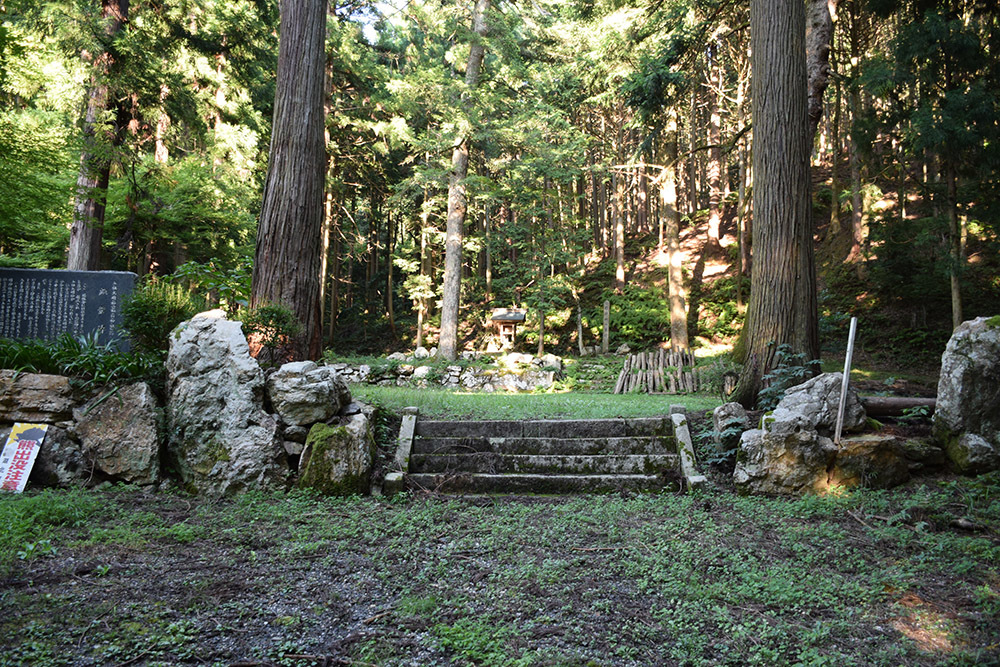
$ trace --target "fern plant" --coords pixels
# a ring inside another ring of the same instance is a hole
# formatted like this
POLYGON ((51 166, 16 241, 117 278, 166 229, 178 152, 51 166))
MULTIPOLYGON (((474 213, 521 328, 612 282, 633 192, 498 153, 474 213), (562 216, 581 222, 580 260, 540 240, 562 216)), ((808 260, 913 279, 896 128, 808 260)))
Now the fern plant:
POLYGON ((773 410, 777 405, 787 390, 805 381, 811 377, 813 368, 819 367, 819 360, 806 360, 806 353, 794 353, 788 344, 782 344, 777 347, 775 354, 775 366, 762 378, 764 386, 758 394, 757 408, 767 411, 773 410))

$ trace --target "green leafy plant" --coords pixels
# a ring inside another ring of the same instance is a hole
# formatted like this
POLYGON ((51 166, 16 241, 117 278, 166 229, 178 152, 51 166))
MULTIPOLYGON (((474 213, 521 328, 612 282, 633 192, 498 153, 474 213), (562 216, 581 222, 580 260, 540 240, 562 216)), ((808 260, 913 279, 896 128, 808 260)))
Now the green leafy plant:
POLYGON ((902 423, 919 423, 926 422, 930 416, 930 409, 926 406, 913 406, 904 409, 902 415, 897 420, 902 423))
POLYGON ((805 353, 794 353, 788 344, 780 344, 777 349, 775 355, 775 366, 771 371, 763 376, 764 387, 758 394, 758 407, 763 410, 773 410, 789 388, 802 383, 810 377, 812 367, 818 367, 818 360, 807 361, 805 353))
POLYGON ((154 279, 150 279, 142 282, 122 303, 122 315, 124 327, 131 342, 139 350, 164 353, 168 349, 170 332, 181 322, 189 319, 205 308, 204 301, 193 296, 183 286, 154 279))
POLYGON ((264 304, 248 310, 242 319, 245 334, 252 343, 260 346, 258 357, 261 361, 273 363, 283 356, 284 349, 288 346, 290 339, 294 338, 302 333, 303 327, 292 310, 281 304, 264 304))
POLYGON ((248 259, 232 267, 226 268, 221 260, 214 258, 203 263, 192 261, 179 265, 170 278, 174 282, 187 284, 191 289, 197 289, 205 295, 210 296, 226 309, 227 313, 231 316, 249 304, 251 286, 252 268, 248 259))
POLYGON ((162 380, 163 361, 161 355, 140 351, 122 352, 112 344, 98 344, 96 335, 75 337, 65 332, 52 341, 0 339, 0 367, 25 372, 55 374, 69 376, 84 389, 128 381, 145 380, 157 383, 162 380))

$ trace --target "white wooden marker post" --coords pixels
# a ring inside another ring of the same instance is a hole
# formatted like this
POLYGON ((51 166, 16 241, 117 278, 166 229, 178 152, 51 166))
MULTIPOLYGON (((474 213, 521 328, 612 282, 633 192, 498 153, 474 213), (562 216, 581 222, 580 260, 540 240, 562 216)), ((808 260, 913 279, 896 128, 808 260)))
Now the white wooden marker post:
POLYGON ((844 367, 841 392, 836 425, 834 443, 839 445, 840 443, 849 382, 856 329, 857 318, 852 316, 850 324, 849 335, 844 367))

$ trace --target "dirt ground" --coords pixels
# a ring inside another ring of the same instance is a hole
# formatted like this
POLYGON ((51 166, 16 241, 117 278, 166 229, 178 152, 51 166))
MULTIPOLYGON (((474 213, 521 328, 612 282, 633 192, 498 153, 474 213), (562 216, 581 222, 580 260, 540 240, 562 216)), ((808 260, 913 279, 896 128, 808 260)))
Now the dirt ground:
POLYGON ((41 493, 0 502, 15 543, 0 571, 0 665, 647 665, 728 664, 998 664, 1000 656, 1000 476, 972 480, 938 476, 892 492, 856 492, 834 497, 793 500, 740 498, 722 487, 703 494, 581 497, 448 498, 422 495, 385 499, 250 494, 233 500, 215 501, 129 489, 41 493))

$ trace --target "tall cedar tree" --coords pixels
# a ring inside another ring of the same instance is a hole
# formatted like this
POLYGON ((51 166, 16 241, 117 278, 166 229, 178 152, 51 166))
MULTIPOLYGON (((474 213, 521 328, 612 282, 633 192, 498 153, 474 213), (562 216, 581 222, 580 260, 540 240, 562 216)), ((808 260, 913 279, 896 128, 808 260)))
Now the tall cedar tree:
POLYGON ((303 332, 291 344, 291 354, 296 359, 317 358, 321 351, 321 333, 319 277, 325 165, 323 90, 327 0, 285 0, 281 3, 279 52, 272 133, 268 168, 258 229, 251 293, 251 306, 278 304, 290 307, 303 326, 303 332))
MULTIPOLYGON (((467 205, 464 181, 468 173, 469 151, 469 137, 463 132, 454 145, 452 159, 452 172, 449 178, 448 203, 446 231, 445 262, 442 295, 441 324, 439 344, 439 352, 444 359, 455 360, 457 353, 457 330, 461 285, 463 236, 467 205)), ((490 6, 490 0, 476 0, 472 21, 474 36, 472 40, 465 76, 466 87, 471 91, 477 85, 485 52, 483 40, 487 31, 486 17, 490 6)))
POLYGON ((84 140, 76 192, 67 263, 68 270, 96 270, 100 268, 102 239, 111 163, 109 151, 119 140, 122 118, 117 118, 113 124, 108 124, 104 117, 109 110, 118 108, 117 104, 110 100, 108 77, 114 59, 111 43, 128 20, 129 0, 103 0, 101 17, 105 24, 104 37, 109 47, 103 53, 87 55, 92 58, 92 73, 87 95, 87 104, 82 124, 84 140))
POLYGON ((799 0, 752 0, 750 7, 753 116, 754 223, 752 237, 754 256, 751 278, 751 295, 745 324, 737 352, 745 364, 732 399, 750 407, 755 403, 764 376, 774 365, 777 346, 784 344, 811 360, 819 357, 815 264, 814 266, 809 159, 811 135, 807 111, 807 89, 804 4, 799 0))

